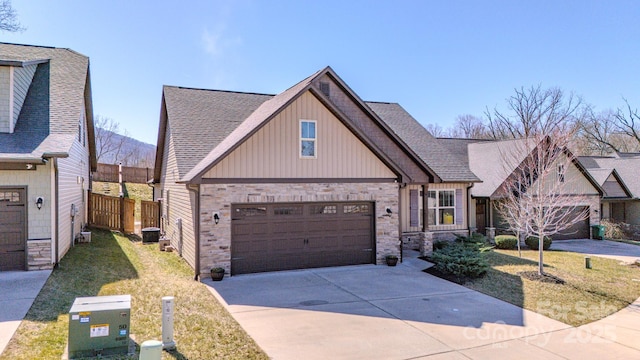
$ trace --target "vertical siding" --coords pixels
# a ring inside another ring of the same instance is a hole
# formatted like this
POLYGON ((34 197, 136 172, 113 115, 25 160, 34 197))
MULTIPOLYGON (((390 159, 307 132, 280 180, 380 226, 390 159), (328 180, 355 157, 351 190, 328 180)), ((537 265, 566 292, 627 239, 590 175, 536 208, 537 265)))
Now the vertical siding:
MULTIPOLYGON (((58 208, 59 214, 58 223, 59 229, 58 233, 59 255, 61 259, 72 245, 72 238, 81 231, 86 222, 87 206, 86 192, 88 185, 90 169, 89 158, 89 150, 87 144, 80 143, 77 136, 76 136, 67 158, 62 158, 58 159, 58 208), (73 230, 71 229, 72 223, 72 219, 70 214, 72 203, 77 210, 77 214, 75 218, 73 230)), ((84 120, 84 105, 78 118, 84 120)), ((87 129, 86 122, 82 128, 87 129)))
MULTIPOLYGON (((450 230, 466 230, 468 227, 467 211, 468 207, 468 199, 467 192, 466 188, 468 184, 466 183, 436 183, 432 184, 429 184, 429 190, 454 190, 454 191, 458 189, 462 190, 462 201, 463 201, 461 209, 462 217, 463 220, 461 224, 443 225, 434 226, 430 225, 428 229, 433 231, 450 230)), ((458 208, 458 204, 456 204, 456 208, 458 208)), ((455 222, 457 223, 457 219, 455 222)))
MULTIPOLYGON (((579 195, 593 195, 598 194, 597 190, 573 163, 569 163, 566 161, 561 161, 560 164, 564 164, 565 168, 565 186, 559 189, 562 194, 579 195)), ((551 171, 551 174, 545 178, 545 182, 543 186, 544 191, 549 192, 553 189, 556 184, 558 177, 557 168, 558 170, 558 163, 556 163, 551 171)), ((531 188, 536 190, 537 186, 537 182, 535 182, 531 188)))
MULTIPOLYGON (((421 219, 419 226, 410 227, 410 190, 416 190, 421 191, 423 186, 419 185, 411 184, 401 189, 400 193, 401 199, 402 208, 400 213, 401 231, 404 232, 417 232, 422 231, 422 222, 425 219, 421 219)), ((423 211, 423 197, 419 195, 419 207, 420 217, 422 217, 423 211)), ((429 184, 430 188, 433 184, 429 184)))
POLYGON ((372 152, 339 120, 308 91, 300 97, 213 168, 205 174, 204 178, 376 178, 395 179, 395 174, 372 152), (300 159, 299 140, 299 120, 316 120, 316 159, 300 159))
POLYGON ((178 218, 182 219, 182 256, 191 266, 195 268, 195 239, 194 234, 195 198, 187 189, 185 185, 176 183, 178 173, 175 154, 175 147, 171 133, 169 123, 167 128, 163 158, 163 168, 161 172, 161 190, 164 194, 165 200, 163 203, 163 213, 165 224, 165 236, 170 240, 173 247, 179 248, 179 231, 176 221, 178 218))
POLYGON ((606 180, 602 186, 606 197, 627 197, 627 196, 622 187, 612 173, 606 180))
POLYGON ((14 126, 16 123, 21 109, 27 94, 30 85, 36 70, 37 65, 30 65, 25 67, 18 67, 14 68, 13 85, 13 112, 12 119, 14 126))
POLYGON ((5 133, 11 132, 10 131, 11 111, 10 102, 11 85, 10 84, 10 66, 0 66, 0 132, 5 133))

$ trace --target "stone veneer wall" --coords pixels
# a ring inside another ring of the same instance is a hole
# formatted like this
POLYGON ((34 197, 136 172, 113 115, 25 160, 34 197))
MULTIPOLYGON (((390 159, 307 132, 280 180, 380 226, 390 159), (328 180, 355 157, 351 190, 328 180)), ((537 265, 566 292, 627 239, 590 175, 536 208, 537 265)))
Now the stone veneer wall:
POLYGON ((207 274, 212 267, 220 266, 231 272, 231 204, 252 203, 301 202, 330 201, 368 201, 375 202, 376 264, 385 264, 385 255, 394 254, 399 256, 398 184, 392 183, 290 183, 288 184, 202 184, 200 190, 200 273, 207 274), (220 220, 218 225, 214 224, 213 217, 214 212, 219 212, 220 220), (392 210, 391 216, 385 212, 387 206, 392 210))
POLYGON ((47 240, 27 240, 28 264, 28 270, 39 270, 52 269, 53 264, 52 263, 51 240, 47 239, 47 240))

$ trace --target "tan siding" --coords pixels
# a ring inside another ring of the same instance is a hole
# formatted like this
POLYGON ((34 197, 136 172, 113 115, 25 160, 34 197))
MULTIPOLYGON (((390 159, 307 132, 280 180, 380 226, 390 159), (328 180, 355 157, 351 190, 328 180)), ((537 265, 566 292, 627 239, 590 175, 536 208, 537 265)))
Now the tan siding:
POLYGON ((10 132, 11 107, 10 104, 11 89, 10 80, 10 66, 0 66, 0 132, 6 133, 10 132))
POLYGON ((195 200, 184 184, 176 184, 178 172, 176 162, 174 142, 168 125, 167 129, 165 143, 165 151, 163 155, 163 167, 161 175, 161 190, 165 201, 163 201, 163 219, 165 226, 165 236, 170 240, 173 247, 180 250, 180 235, 178 227, 176 223, 177 219, 182 219, 182 257, 193 267, 195 267, 195 251, 194 222, 193 218, 195 211, 195 200))
POLYGON ((72 243, 72 237, 79 233, 86 222, 87 205, 86 196, 86 190, 88 189, 89 169, 89 158, 88 149, 80 144, 76 138, 72 147, 68 158, 62 158, 58 159, 58 186, 59 194, 58 198, 59 220, 59 253, 60 259, 68 251, 72 243), (70 211, 73 203, 78 211, 74 223, 73 234, 71 228, 71 220, 70 211))
POLYGON ((451 225, 447 225, 429 226, 429 230, 435 231, 450 230, 466 230, 468 227, 467 215, 468 203, 468 199, 467 192, 466 188, 468 184, 464 183, 435 183, 430 185, 429 183, 428 190, 451 190, 462 189, 462 212, 463 220, 462 224, 457 225, 455 224, 451 225))
POLYGON ((606 197, 627 197, 626 193, 620 184, 617 180, 613 175, 609 175, 609 176, 605 182, 602 186, 606 197))
POLYGON ((233 152, 205 174, 204 178, 378 178, 393 179, 397 176, 379 159, 309 92, 306 92, 233 152), (316 145, 316 159, 302 159, 299 155, 299 123, 300 119, 316 121, 317 140, 316 145))
POLYGON ((18 117, 34 75, 37 67, 37 65, 30 65, 25 67, 18 67, 14 68, 14 93, 13 100, 14 102, 13 107, 13 125, 17 122, 18 117))
MULTIPOLYGON (((581 195, 594 195, 599 194, 597 190, 579 170, 574 164, 565 164, 565 185, 562 189, 562 194, 581 195)), ((551 176, 546 177, 546 182, 543 186, 544 191, 549 191, 554 187, 557 180, 557 165, 553 168, 551 176)), ((531 186, 532 190, 537 188, 537 182, 531 186)))
MULTIPOLYGON (((420 222, 420 226, 414 227, 410 226, 410 190, 415 190, 422 191, 422 185, 408 185, 400 191, 402 210, 400 213, 401 231, 404 232, 417 232, 422 231, 422 224, 423 218, 420 222)), ((422 212, 423 198, 421 195, 419 198, 420 215, 422 218, 422 212)))

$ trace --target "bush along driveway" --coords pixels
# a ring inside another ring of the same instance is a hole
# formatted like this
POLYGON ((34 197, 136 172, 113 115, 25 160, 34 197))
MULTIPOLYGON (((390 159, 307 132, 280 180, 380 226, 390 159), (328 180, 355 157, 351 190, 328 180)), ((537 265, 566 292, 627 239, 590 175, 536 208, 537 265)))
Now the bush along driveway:
POLYGON ((557 359, 640 358, 640 346, 633 335, 640 336, 640 330, 628 330, 640 322, 640 313, 621 317, 629 328, 605 326, 600 337, 597 328, 578 328, 422 272, 427 263, 417 258, 417 252, 405 252, 404 262, 395 267, 367 265, 233 276, 220 282, 204 281, 248 333, 274 359, 450 359, 557 359), (602 337, 611 334, 618 339, 602 337))
POLYGON ((131 331, 138 345, 148 339, 161 339, 161 297, 166 296, 175 296, 174 332, 178 350, 170 353, 163 352, 163 359, 267 359, 264 353, 210 293, 203 284, 193 281, 191 269, 176 254, 159 252, 157 244, 144 245, 134 237, 129 238, 106 231, 93 229, 91 244, 80 244, 72 248, 53 272, 0 359, 60 359, 64 351, 68 332, 68 312, 75 298, 85 296, 132 294, 131 331))

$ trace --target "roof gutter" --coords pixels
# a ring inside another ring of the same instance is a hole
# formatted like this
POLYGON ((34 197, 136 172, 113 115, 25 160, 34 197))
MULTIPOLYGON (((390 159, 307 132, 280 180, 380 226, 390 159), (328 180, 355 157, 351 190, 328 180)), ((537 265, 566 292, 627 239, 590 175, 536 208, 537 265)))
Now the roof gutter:
POLYGON ((188 191, 194 194, 195 198, 195 208, 196 214, 194 224, 195 257, 194 261, 195 263, 194 270, 194 280, 198 281, 200 277, 200 208, 199 185, 186 185, 188 191))

